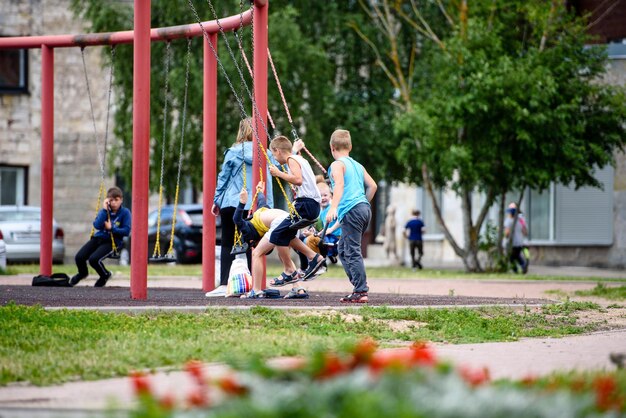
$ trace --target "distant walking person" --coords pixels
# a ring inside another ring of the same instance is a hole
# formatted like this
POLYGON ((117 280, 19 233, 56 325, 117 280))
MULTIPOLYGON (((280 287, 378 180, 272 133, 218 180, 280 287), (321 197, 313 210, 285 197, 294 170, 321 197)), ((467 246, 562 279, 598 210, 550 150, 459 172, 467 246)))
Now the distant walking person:
POLYGON ((422 235, 425 231, 425 225, 420 216, 421 212, 418 210, 413 210, 412 214, 413 216, 407 223, 405 226, 405 235, 408 239, 412 264, 412 268, 417 268, 422 269, 421 260, 424 254, 423 247, 423 239, 422 235), (416 251, 418 255, 416 259, 416 251))
POLYGON ((513 229, 513 225, 517 209, 516 204, 511 204, 507 210, 507 216, 504 222, 504 234, 506 239, 512 239, 511 253, 509 259, 512 264, 514 273, 518 271, 518 263, 521 268, 523 274, 526 274, 528 270, 528 261, 524 255, 524 242, 525 238, 528 234, 526 223, 522 218, 520 213, 513 229))

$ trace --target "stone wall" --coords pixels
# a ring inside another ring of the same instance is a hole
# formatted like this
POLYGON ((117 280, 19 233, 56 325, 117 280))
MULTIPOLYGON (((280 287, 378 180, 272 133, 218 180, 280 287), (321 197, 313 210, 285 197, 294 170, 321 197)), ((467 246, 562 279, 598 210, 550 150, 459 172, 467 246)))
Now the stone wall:
MULTIPOLYGON (((76 251, 88 239, 101 177, 95 137, 79 48, 57 48, 54 52, 54 89, 54 135, 55 139, 54 218, 65 229, 66 260, 71 261, 76 251)), ((41 136, 41 50, 32 48, 29 52, 29 94, 15 95, 0 95, 0 164, 28 166, 28 186, 27 204, 37 206, 41 205, 41 136)), ((85 33, 89 31, 69 10, 70 0, 34 0, 27 2, 16 0, 4 0, 0 6, 0 36, 19 36, 85 33)), ((103 132, 105 125, 108 70, 101 68, 102 61, 101 52, 104 47, 92 47, 85 50, 85 58, 92 92, 96 123, 100 144, 103 144, 103 132)), ((107 177, 106 188, 114 183, 107 177)))

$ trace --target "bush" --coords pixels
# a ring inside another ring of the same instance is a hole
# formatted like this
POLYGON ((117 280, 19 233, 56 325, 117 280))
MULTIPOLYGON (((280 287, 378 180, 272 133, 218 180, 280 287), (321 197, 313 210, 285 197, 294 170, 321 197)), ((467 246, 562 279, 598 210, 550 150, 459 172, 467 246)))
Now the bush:
POLYGON ((229 417, 252 416, 275 417, 422 417, 589 417, 614 416, 625 411, 626 376, 621 374, 578 377, 573 375, 541 380, 527 379, 520 382, 502 381, 491 383, 487 369, 458 368, 437 361, 431 349, 420 343, 408 349, 378 350, 372 341, 363 341, 344 353, 318 352, 311 359, 294 361, 289 367, 273 368, 260 363, 252 364, 235 374, 228 375, 212 381, 205 376, 200 363, 190 363, 187 368, 198 387, 180 404, 168 396, 159 398, 152 395, 146 376, 136 374, 133 378, 141 407, 132 415, 138 418, 157 417, 229 417), (211 402, 216 398, 223 398, 218 402, 211 402))

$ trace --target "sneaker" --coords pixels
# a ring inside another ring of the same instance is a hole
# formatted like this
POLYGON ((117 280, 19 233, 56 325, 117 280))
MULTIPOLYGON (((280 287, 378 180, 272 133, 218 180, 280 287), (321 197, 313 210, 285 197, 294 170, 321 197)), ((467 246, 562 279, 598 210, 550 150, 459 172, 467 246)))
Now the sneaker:
POLYGON ((112 275, 112 273, 107 271, 108 275, 104 277, 100 277, 96 282, 94 286, 95 287, 104 287, 112 275))
MULTIPOLYGON (((311 281, 315 279, 321 275, 327 272, 327 265, 325 261, 324 261, 316 272, 312 275, 306 279, 303 279, 303 281, 311 281)), ((302 277, 304 277, 304 272, 302 272, 302 277)))
POLYGON ((341 301, 339 302, 346 303, 367 303, 368 301, 368 293, 366 292, 354 292, 351 294, 347 295, 339 300, 341 301))
POLYGON ((227 286, 225 285, 221 285, 214 289, 215 290, 210 291, 205 294, 206 297, 225 297, 226 295, 227 286))
MULTIPOLYGON (((320 276, 321 275, 327 272, 327 267, 326 265, 322 265, 316 272, 313 276, 314 277, 320 276)), ((310 281, 310 278, 309 279, 310 281)))
POLYGON ((336 264, 338 261, 337 257, 333 255, 328 257, 330 259, 331 263, 336 264))
POLYGON ((77 285, 81 280, 85 278, 85 276, 81 276, 80 274, 75 274, 70 280, 70 285, 73 286, 77 285))
POLYGON ((312 260, 310 260, 307 268, 304 273, 304 275, 302 278, 303 281, 309 280, 322 265, 324 261, 324 259, 321 255, 317 254, 316 254, 312 260))

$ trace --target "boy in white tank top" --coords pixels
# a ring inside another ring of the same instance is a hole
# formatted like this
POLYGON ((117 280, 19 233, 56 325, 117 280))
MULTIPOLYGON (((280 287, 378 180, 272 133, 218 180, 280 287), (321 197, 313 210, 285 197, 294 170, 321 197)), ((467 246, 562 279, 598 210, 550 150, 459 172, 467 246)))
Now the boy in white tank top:
MULTIPOLYGON (((262 256, 275 247, 277 248, 278 255, 285 269, 281 276, 270 281, 270 286, 282 286, 313 278, 315 273, 321 266, 324 260, 321 256, 309 248, 297 237, 297 230, 291 228, 292 220, 288 217, 269 234, 266 234, 255 248, 252 255, 253 261, 253 290, 249 297, 255 297, 261 290, 263 266, 260 262, 262 256), (290 246, 304 254, 309 261, 309 265, 302 278, 298 275, 296 267, 291 258, 289 252, 290 246)), ((284 172, 274 166, 270 166, 270 174, 295 186, 296 196, 293 204, 297 213, 301 218, 314 221, 319 217, 321 196, 316 186, 315 176, 309 163, 302 156, 292 154, 297 147, 292 148, 291 140, 283 136, 278 136, 271 141, 269 148, 278 164, 288 164, 289 172, 284 172)), ((300 150, 303 145, 300 140, 300 150)))

